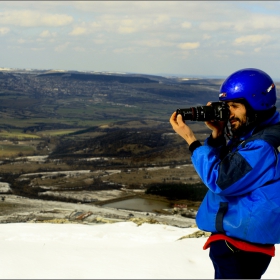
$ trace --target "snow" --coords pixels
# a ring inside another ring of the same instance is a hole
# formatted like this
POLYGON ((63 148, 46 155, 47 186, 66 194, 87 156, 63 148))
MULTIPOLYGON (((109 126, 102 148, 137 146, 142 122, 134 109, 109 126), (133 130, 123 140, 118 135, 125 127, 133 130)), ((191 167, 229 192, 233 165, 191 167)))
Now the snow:
MULTIPOLYGON (((24 223, 0 224, 0 239, 0 279, 7 279, 184 279, 213 279, 214 271, 208 255, 210 251, 201 249, 207 238, 190 238, 178 239, 199 230, 195 228, 182 228, 158 224, 143 224, 139 226, 132 222, 119 222, 121 223, 88 225, 80 224, 60 224, 24 223)), ((270 266, 262 279, 279 279, 280 273, 280 256, 276 255, 272 260, 270 266)), ((276 244, 276 254, 280 247, 276 244)))

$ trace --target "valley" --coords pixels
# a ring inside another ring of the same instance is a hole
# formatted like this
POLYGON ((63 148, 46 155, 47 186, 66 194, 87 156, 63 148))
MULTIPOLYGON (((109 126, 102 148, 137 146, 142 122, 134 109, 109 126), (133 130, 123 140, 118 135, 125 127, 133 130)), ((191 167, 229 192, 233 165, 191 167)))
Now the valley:
MULTIPOLYGON (((6 216, 17 217, 22 214, 24 204, 25 221, 34 219, 34 215, 40 216, 41 211, 52 211, 69 206, 71 212, 83 206, 98 212, 105 204, 136 198, 158 201, 163 201, 169 205, 169 209, 157 209, 153 215, 166 215, 172 217, 182 217, 181 212, 175 211, 176 205, 182 205, 185 217, 193 218, 207 190, 198 177, 191 163, 191 155, 185 142, 174 132, 169 123, 170 115, 178 108, 187 108, 206 104, 210 100, 217 100, 221 80, 201 79, 196 78, 188 79, 132 74, 125 75, 97 73, 63 72, 30 70, 0 72, 0 194, 2 198, 0 205, 2 221, 10 220, 6 216), (36 204, 36 215, 33 210, 32 201, 36 204), (23 203, 24 199, 29 200, 27 205, 23 203), (159 188, 160 192, 155 192, 155 186, 159 188), (51 202, 53 208, 47 208, 51 202)), ((210 133, 203 123, 189 121, 198 139, 202 142, 210 133)), ((137 212, 141 216, 151 213, 143 211, 137 212)), ((132 210, 131 217, 137 215, 132 210)))

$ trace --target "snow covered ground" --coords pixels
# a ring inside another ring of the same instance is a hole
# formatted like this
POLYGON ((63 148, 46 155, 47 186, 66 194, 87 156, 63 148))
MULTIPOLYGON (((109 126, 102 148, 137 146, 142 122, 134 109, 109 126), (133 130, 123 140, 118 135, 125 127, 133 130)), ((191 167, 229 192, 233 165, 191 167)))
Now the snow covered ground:
MULTIPOLYGON (((193 232, 197 231, 197 228, 184 228, 155 224, 145 224, 138 226, 132 222, 122 222, 111 224, 84 225, 80 224, 44 224, 24 223, 0 224, 0 279, 112 279, 198 279, 213 278, 213 271, 212 264, 208 256, 209 251, 203 251, 202 247, 206 238, 190 238, 179 240, 178 239, 193 232)), ((280 254, 277 253, 263 279, 280 279, 280 254)), ((280 250, 278 244, 276 250, 280 250)))

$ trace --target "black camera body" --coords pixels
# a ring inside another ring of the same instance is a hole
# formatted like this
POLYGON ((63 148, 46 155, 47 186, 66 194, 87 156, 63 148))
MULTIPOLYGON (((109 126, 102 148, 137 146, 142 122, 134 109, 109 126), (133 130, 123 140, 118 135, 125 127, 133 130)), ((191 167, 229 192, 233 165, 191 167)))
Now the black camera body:
POLYGON ((210 106, 203 106, 193 107, 182 109, 177 109, 177 115, 181 113, 183 120, 200 121, 209 121, 213 120, 218 121, 227 121, 229 117, 230 114, 228 105, 224 102, 212 102, 210 106))

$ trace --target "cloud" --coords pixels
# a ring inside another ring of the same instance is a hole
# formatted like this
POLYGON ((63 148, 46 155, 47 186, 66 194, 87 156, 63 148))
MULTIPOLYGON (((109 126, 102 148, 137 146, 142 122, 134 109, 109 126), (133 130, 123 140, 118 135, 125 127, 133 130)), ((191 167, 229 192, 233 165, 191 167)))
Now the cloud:
POLYGON ((86 51, 85 48, 81 47, 74 47, 74 50, 77 52, 85 52, 86 51))
POLYGON ((144 40, 138 41, 136 43, 141 46, 149 47, 150 48, 154 48, 169 47, 175 45, 172 42, 168 41, 166 41, 158 39, 152 39, 148 40, 144 40))
POLYGON ((63 14, 50 14, 34 11, 28 10, 24 10, 22 11, 16 11, 0 12, 0 23, 23 27, 49 26, 55 27, 68 25, 68 24, 72 23, 73 19, 72 16, 70 16, 63 14))
POLYGON ((154 21, 153 20, 154 24, 161 24, 165 22, 169 22, 170 18, 170 16, 166 15, 158 15, 154 21))
POLYGON ((32 51, 41 51, 45 49, 46 48, 31 48, 32 51))
POLYGON ((200 44, 199 42, 187 42, 185 43, 180 43, 178 46, 178 48, 185 50, 195 49, 199 48, 200 44))
POLYGON ((254 49, 254 52, 260 52, 262 50, 260 49, 262 48, 258 47, 254 49))
POLYGON ((125 53, 125 54, 133 52, 133 48, 129 47, 125 48, 115 49, 112 51, 115 53, 125 53))
POLYGON ((135 28, 133 20, 129 19, 124 19, 119 22, 118 32, 123 34, 124 33, 132 33, 136 31, 136 26, 135 28))
POLYGON ((134 20, 130 19, 124 19, 117 22, 118 27, 117 29, 118 33, 124 34, 133 33, 137 31, 138 29, 137 23, 134 20))
POLYGON ((73 19, 71 16, 65 15, 55 14, 53 15, 50 14, 46 15, 42 15, 41 21, 40 19, 42 25, 51 26, 64 26, 69 24, 72 23, 73 19))
POLYGON ((236 55, 238 55, 241 56, 246 54, 244 52, 239 50, 235 50, 234 53, 236 55))
POLYGON ((209 21, 204 21, 199 24, 199 29, 207 31, 215 31, 224 30, 238 32, 248 32, 256 30, 269 30, 267 31, 276 30, 280 30, 280 20, 279 16, 257 14, 253 14, 248 12, 247 16, 240 16, 240 20, 236 20, 235 18, 226 20, 226 21, 221 20, 209 21))
POLYGON ((199 27, 201 30, 210 31, 215 31, 223 29, 233 29, 234 27, 234 23, 230 22, 214 21, 207 21, 200 23, 199 27))
POLYGON ((42 38, 55 37, 56 35, 56 33, 54 32, 50 32, 49 30, 45 30, 41 32, 39 36, 42 38))
POLYGON ((207 40, 211 39, 211 36, 208 34, 203 34, 202 36, 203 40, 207 40))
POLYGON ((245 36, 242 36, 235 39, 234 42, 235 45, 253 45, 262 43, 266 43, 270 41, 271 40, 271 36, 269 35, 249 35, 245 36))
POLYGON ((71 42, 66 42, 66 43, 59 45, 56 47, 55 46, 55 51, 58 52, 62 52, 67 48, 70 43, 71 42))
POLYGON ((4 35, 10 32, 10 29, 6 27, 2 27, 1 29, 0 27, 0 35, 4 35))
POLYGON ((69 34, 69 35, 74 36, 87 35, 95 32, 99 30, 101 30, 101 28, 104 28, 104 22, 102 22, 102 24, 99 22, 84 22, 80 24, 75 26, 69 34))
POLYGON ((106 40, 102 38, 95 38, 97 39, 93 39, 94 44, 100 45, 106 43, 106 40))
POLYGON ((75 27, 69 34, 69 35, 76 36, 82 35, 87 33, 87 29, 84 27, 75 27))
POLYGON ((267 31, 276 30, 280 30, 280 20, 279 16, 267 15, 263 15, 260 14, 256 15, 252 15, 248 16, 246 20, 239 20, 241 21, 235 23, 235 30, 239 31, 258 30, 269 30, 267 31))
POLYGON ((26 43, 26 40, 25 40, 21 38, 16 41, 20 44, 22 44, 26 43))
POLYGON ((48 30, 44 30, 46 31, 41 32, 39 36, 43 38, 46 37, 50 37, 51 35, 49 31, 48 30))
POLYGON ((186 72, 185 63, 182 63, 182 55, 190 62, 196 60, 195 67, 191 70, 200 73, 207 71, 213 73, 210 66, 218 60, 221 64, 221 69, 215 71, 225 71, 229 64, 237 67, 240 62, 245 64, 245 60, 252 57, 247 54, 253 54, 256 61, 268 62, 273 57, 275 62, 278 58, 277 48, 280 43, 280 2, 274 1, 168 1, 104 1, 0 1, 0 37, 2 41, 2 49, 7 51, 2 55, 8 62, 12 61, 16 64, 28 57, 30 63, 49 64, 48 51, 62 52, 69 59, 52 61, 59 68, 68 68, 91 69, 93 60, 97 68, 103 69, 105 66, 114 69, 130 66, 136 72, 148 72, 159 73, 163 71, 186 72), (45 47, 46 57, 35 61, 31 48, 45 47), (125 64, 117 63, 118 57, 122 57, 124 53, 134 53, 133 59, 125 64), (82 59, 84 49, 89 52, 89 60, 82 59), (90 55, 92 53, 103 53, 108 55, 100 56, 90 55), (18 48, 27 54, 19 56, 18 48), (71 66, 74 59, 78 62, 71 66), (144 64, 145 58, 149 62, 144 64), (114 59, 109 56, 114 54, 114 59), (15 48, 14 52, 9 50, 15 48), (224 63, 225 58, 228 63, 224 63))
POLYGON ((114 33, 114 35, 119 34, 129 34, 139 32, 147 32, 148 35, 151 31, 156 29, 156 30, 160 29, 164 26, 163 24, 164 20, 160 17, 162 19, 156 19, 137 17, 134 18, 126 16, 119 16, 112 14, 103 14, 105 15, 98 16, 94 22, 84 24, 81 26, 86 26, 89 32, 91 33, 100 31, 104 33, 114 33), (162 20, 162 24, 158 22, 162 20))
POLYGON ((190 22, 184 22, 181 24, 182 28, 184 28, 188 29, 192 27, 192 23, 190 22))
POLYGON ((134 33, 136 30, 134 27, 125 26, 121 26, 118 28, 118 32, 122 34, 134 33))

